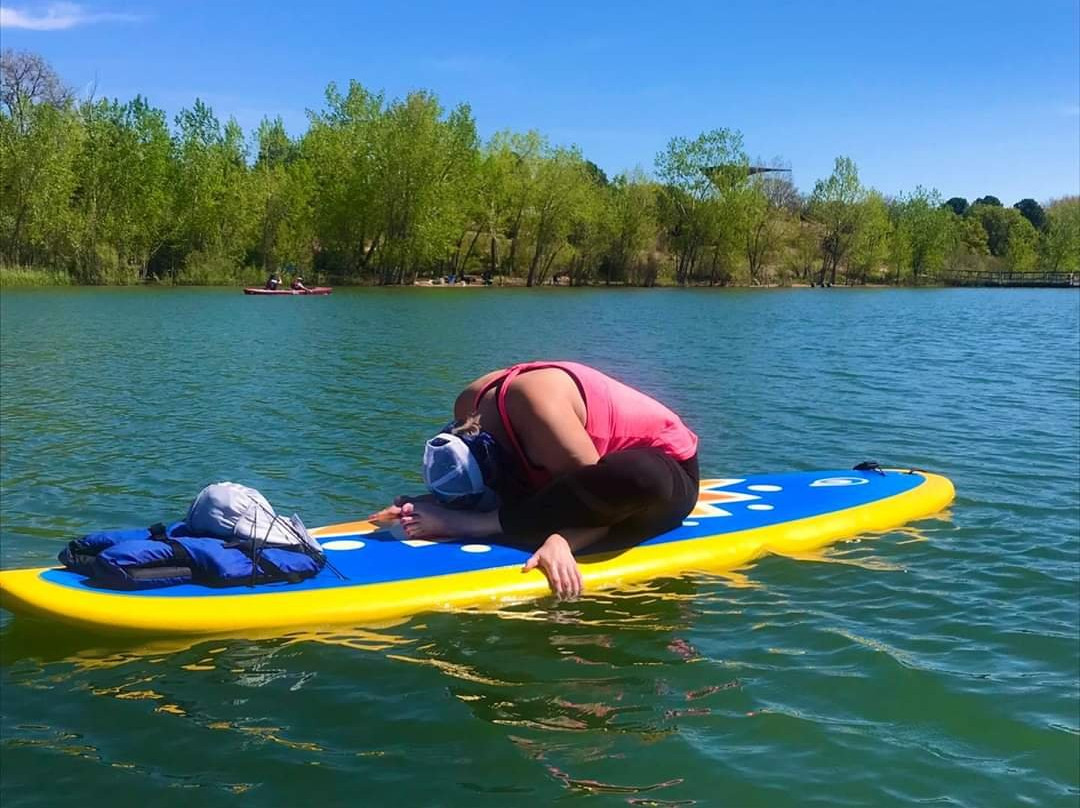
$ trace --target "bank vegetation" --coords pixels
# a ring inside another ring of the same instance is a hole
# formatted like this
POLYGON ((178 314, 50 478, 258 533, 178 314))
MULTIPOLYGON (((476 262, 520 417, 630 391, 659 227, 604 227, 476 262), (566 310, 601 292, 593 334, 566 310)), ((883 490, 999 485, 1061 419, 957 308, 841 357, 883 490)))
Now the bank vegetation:
POLYGON ((808 195, 798 192, 782 159, 752 159, 739 131, 722 127, 693 137, 674 137, 655 158, 651 172, 636 168, 610 178, 575 147, 554 144, 538 132, 500 132, 483 142, 467 104, 447 109, 428 91, 391 99, 356 82, 327 86, 322 109, 309 112, 308 130, 293 138, 279 119, 265 119, 255 132, 244 132, 234 120, 223 122, 199 99, 171 120, 146 99, 75 98, 45 61, 34 54, 3 52, 0 116, 0 261, 4 283, 252 283, 283 267, 324 282, 394 284, 447 275, 498 278, 533 287, 555 279, 572 284, 682 285, 929 284, 958 269, 1080 271, 1080 199, 1072 197, 1043 204, 1028 198, 1008 208, 992 195, 969 202, 921 187, 891 198, 862 184, 854 161, 838 156, 832 175, 817 181, 808 195))

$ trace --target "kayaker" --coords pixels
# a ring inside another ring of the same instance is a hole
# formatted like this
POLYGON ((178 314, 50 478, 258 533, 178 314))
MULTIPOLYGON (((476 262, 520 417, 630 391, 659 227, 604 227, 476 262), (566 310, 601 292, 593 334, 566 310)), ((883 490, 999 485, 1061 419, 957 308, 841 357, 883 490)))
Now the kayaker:
POLYGON ((666 405, 588 366, 571 362, 528 362, 488 373, 469 384, 454 403, 455 422, 426 443, 423 472, 431 495, 417 498, 402 497, 370 518, 382 523, 398 520, 410 539, 504 535, 529 542, 536 550, 522 569, 540 568, 559 597, 576 597, 582 591, 582 578, 573 554, 600 541, 614 547, 635 543, 679 526, 696 502, 698 491, 697 437, 666 405))
POLYGON ((307 291, 307 287, 303 283, 303 279, 301 275, 296 275, 291 285, 291 289, 297 291, 307 291))
POLYGON ((271 272, 265 284, 265 289, 270 290, 277 290, 281 283, 281 279, 279 273, 275 272, 271 272))

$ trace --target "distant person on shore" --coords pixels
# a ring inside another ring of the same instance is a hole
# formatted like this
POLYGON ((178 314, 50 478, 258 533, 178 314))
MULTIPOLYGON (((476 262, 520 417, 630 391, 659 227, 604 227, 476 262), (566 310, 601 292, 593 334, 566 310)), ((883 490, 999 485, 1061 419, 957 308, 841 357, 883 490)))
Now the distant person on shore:
POLYGON ((277 290, 281 284, 281 278, 279 272, 272 272, 268 277, 265 285, 265 289, 270 290, 277 290))
POLYGON ((308 288, 304 285, 302 276, 298 274, 294 277, 291 285, 291 289, 295 291, 308 291, 308 288))
POLYGON ((425 445, 423 472, 430 494, 420 497, 396 497, 393 504, 369 517, 382 524, 398 521, 410 539, 481 537, 504 534, 535 549, 522 571, 541 568, 558 597, 577 597, 584 583, 573 554, 599 542, 621 548, 678 527, 698 500, 697 436, 665 405, 588 366, 571 362, 528 362, 488 373, 470 383, 454 402, 454 421, 425 445))

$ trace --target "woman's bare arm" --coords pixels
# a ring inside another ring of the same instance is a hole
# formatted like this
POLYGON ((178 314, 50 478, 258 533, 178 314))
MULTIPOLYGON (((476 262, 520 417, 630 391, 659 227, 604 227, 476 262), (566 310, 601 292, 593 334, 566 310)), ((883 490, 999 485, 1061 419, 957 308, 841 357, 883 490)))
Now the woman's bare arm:
POLYGON ((598 453, 584 426, 585 415, 584 404, 574 380, 562 371, 553 371, 549 374, 541 369, 518 377, 507 392, 506 404, 510 420, 528 458, 554 475, 564 473, 583 466, 594 465, 599 459, 598 453))

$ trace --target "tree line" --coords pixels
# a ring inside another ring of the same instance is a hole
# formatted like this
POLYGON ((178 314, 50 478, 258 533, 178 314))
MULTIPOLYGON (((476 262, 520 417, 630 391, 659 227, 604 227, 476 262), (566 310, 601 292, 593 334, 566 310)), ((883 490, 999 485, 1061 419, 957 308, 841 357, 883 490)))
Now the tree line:
POLYGON ((77 99, 39 55, 8 50, 0 59, 0 264, 27 277, 58 271, 75 282, 97 284, 142 282, 219 283, 242 281, 285 267, 333 282, 396 284, 443 275, 498 275, 532 287, 558 278, 573 284, 893 284, 931 283, 954 269, 1080 270, 1080 197, 1068 197, 1043 205, 1029 198, 1007 208, 992 195, 969 202, 922 188, 891 198, 863 185, 853 160, 838 156, 833 172, 804 196, 793 184, 783 160, 751 160, 739 131, 721 128, 690 138, 674 137, 656 157, 651 175, 638 168, 610 178, 576 148, 555 145, 538 132, 499 132, 483 143, 468 105, 445 110, 435 95, 421 90, 393 100, 354 81, 344 88, 329 84, 322 109, 309 112, 309 128, 299 137, 290 136, 279 117, 246 134, 233 119, 224 123, 199 99, 171 122, 145 99, 77 99))

